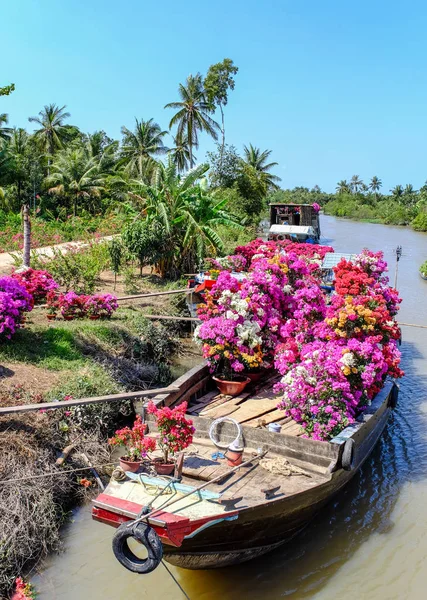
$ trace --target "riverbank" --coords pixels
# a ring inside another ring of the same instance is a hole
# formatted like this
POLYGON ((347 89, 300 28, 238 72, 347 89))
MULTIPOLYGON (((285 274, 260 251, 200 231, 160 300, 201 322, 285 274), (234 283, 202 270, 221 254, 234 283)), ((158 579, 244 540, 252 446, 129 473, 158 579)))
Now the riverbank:
MULTIPOLYGON (((188 361, 201 360, 190 340, 190 326, 173 321, 159 322, 144 318, 141 313, 179 314, 181 300, 173 295, 131 301, 120 307, 111 319, 94 321, 88 319, 47 321, 46 309, 36 308, 27 315, 25 327, 19 330, 10 341, 3 341, 0 347, 0 406, 7 406, 103 395, 168 385, 181 370, 186 370, 188 361)), ((59 529, 69 518, 70 510, 99 490, 91 472, 86 470, 88 460, 94 465, 106 465, 111 461, 106 439, 119 427, 133 419, 132 406, 126 402, 46 412, 37 412, 22 416, 8 415, 0 418, 0 597, 6 597, 16 577, 26 573, 48 552, 60 549, 59 529), (56 467, 56 461, 63 449, 71 444, 74 448, 63 468, 56 467), (11 510, 16 517, 11 520, 11 510), (17 485, 21 493, 16 495, 17 485)), ((155 292, 177 284, 166 284, 154 276, 134 277, 136 291, 155 292)), ((98 283, 99 292, 113 292, 114 274, 106 270, 98 283)), ((123 295, 125 286, 123 278, 119 277, 116 286, 118 295, 123 295)))
POLYGON ((325 215, 351 219, 357 221, 370 223, 411 227, 414 231, 427 232, 427 214, 424 209, 416 204, 407 203, 403 200, 397 201, 389 198, 378 200, 374 197, 370 197, 349 195, 342 196, 338 195, 334 199, 325 204, 323 208, 325 215))

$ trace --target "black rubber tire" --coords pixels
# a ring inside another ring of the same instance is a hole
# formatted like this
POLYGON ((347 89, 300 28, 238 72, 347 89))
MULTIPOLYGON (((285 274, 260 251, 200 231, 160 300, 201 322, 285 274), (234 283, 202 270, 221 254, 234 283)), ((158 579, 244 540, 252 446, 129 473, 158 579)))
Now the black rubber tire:
POLYGON ((354 467, 355 447, 355 441, 350 437, 345 443, 341 460, 341 464, 343 469, 347 471, 351 471, 354 467))
POLYGON ((398 401, 399 390, 399 386, 395 383, 394 382, 393 386, 392 390, 391 390, 388 402, 388 407, 392 408, 390 409, 395 409, 397 405, 398 401))
POLYGON ((140 574, 146 574, 151 572, 157 568, 161 561, 163 556, 163 546, 156 532, 150 526, 142 522, 140 522, 134 525, 125 523, 119 526, 113 538, 112 545, 114 554, 118 561, 127 569, 132 572, 140 574), (132 536, 147 549, 148 557, 144 559, 138 558, 129 548, 127 541, 132 536))

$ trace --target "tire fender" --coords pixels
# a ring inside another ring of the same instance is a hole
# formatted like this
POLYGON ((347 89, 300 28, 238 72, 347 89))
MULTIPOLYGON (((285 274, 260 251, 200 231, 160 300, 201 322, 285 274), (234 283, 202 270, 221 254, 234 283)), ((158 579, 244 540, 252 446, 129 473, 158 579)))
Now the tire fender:
POLYGON ((388 403, 388 407, 392 409, 395 409, 397 405, 399 392, 399 385, 393 382, 393 386, 389 396, 388 403))
POLYGON ((351 471, 354 467, 355 451, 355 443, 354 439, 350 438, 345 442, 341 460, 341 464, 343 469, 347 471, 351 471))
POLYGON ((146 574, 151 572, 157 568, 161 561, 163 556, 163 547, 159 537, 152 527, 142 522, 134 524, 124 523, 118 527, 112 541, 113 552, 118 561, 127 569, 132 572, 140 574, 146 574), (127 542, 129 538, 134 538, 145 547, 148 553, 147 558, 142 559, 137 557, 130 549, 127 542))

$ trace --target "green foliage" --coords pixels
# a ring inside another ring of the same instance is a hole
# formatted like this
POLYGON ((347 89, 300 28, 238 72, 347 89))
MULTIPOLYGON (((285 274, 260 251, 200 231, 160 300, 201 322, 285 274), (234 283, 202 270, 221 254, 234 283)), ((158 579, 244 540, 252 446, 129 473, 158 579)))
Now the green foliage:
POLYGON ((427 277, 427 259, 420 267, 419 271, 423 276, 427 277))
POLYGON ((93 293, 98 282, 100 273, 108 267, 109 263, 109 258, 108 245, 104 243, 95 243, 86 248, 70 248, 67 252, 63 253, 58 249, 53 249, 53 257, 40 256, 32 258, 32 263, 35 268, 47 268, 57 282, 67 290, 73 290, 77 293, 93 293))
POLYGON ((126 249, 131 256, 138 260, 140 266, 141 276, 143 266, 157 263, 166 255, 170 252, 170 246, 168 249, 168 237, 165 229, 158 220, 140 219, 126 226, 122 234, 123 243, 126 249))
POLYGON ((122 242, 120 239, 114 238, 109 242, 108 247, 109 254, 110 258, 111 268, 114 274, 115 281, 114 284, 114 288, 115 290, 117 276, 120 272, 124 258, 124 250, 122 242))
POLYGON ((15 90, 15 84, 10 84, 10 85, 2 87, 0 87, 0 96, 4 96, 9 95, 15 90))
POLYGON ((209 174, 210 182, 213 187, 230 188, 236 183, 239 175, 241 159, 237 152, 236 147, 225 145, 223 149, 217 144, 217 150, 214 152, 208 152, 207 155, 210 167, 209 174))
POLYGON ((412 222, 411 224, 413 228, 417 231, 427 232, 427 213, 423 212, 418 214, 412 222))
POLYGON ((223 241, 223 250, 222 255, 226 256, 227 255, 234 254, 234 250, 236 246, 245 245, 257 237, 257 231, 256 226, 247 226, 241 229, 230 228, 226 226, 219 226, 217 230, 219 235, 223 241))

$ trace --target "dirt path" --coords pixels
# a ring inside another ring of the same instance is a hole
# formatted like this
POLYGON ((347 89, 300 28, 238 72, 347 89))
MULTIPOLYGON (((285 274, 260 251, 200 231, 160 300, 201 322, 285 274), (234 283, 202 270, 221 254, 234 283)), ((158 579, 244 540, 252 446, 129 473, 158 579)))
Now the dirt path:
MULTIPOLYGON (((53 257, 53 249, 59 249, 61 253, 65 253, 71 249, 76 248, 83 248, 89 246, 90 242, 74 241, 76 242, 68 242, 46 247, 36 248, 31 250, 32 254, 41 255, 48 257, 53 257)), ((9 273, 11 269, 15 264, 13 256, 18 254, 18 252, 8 252, 4 253, 0 253, 0 273, 4 274, 9 273)), ((103 240, 107 241, 112 239, 116 236, 109 235, 111 236, 105 236, 95 241, 103 240)))

